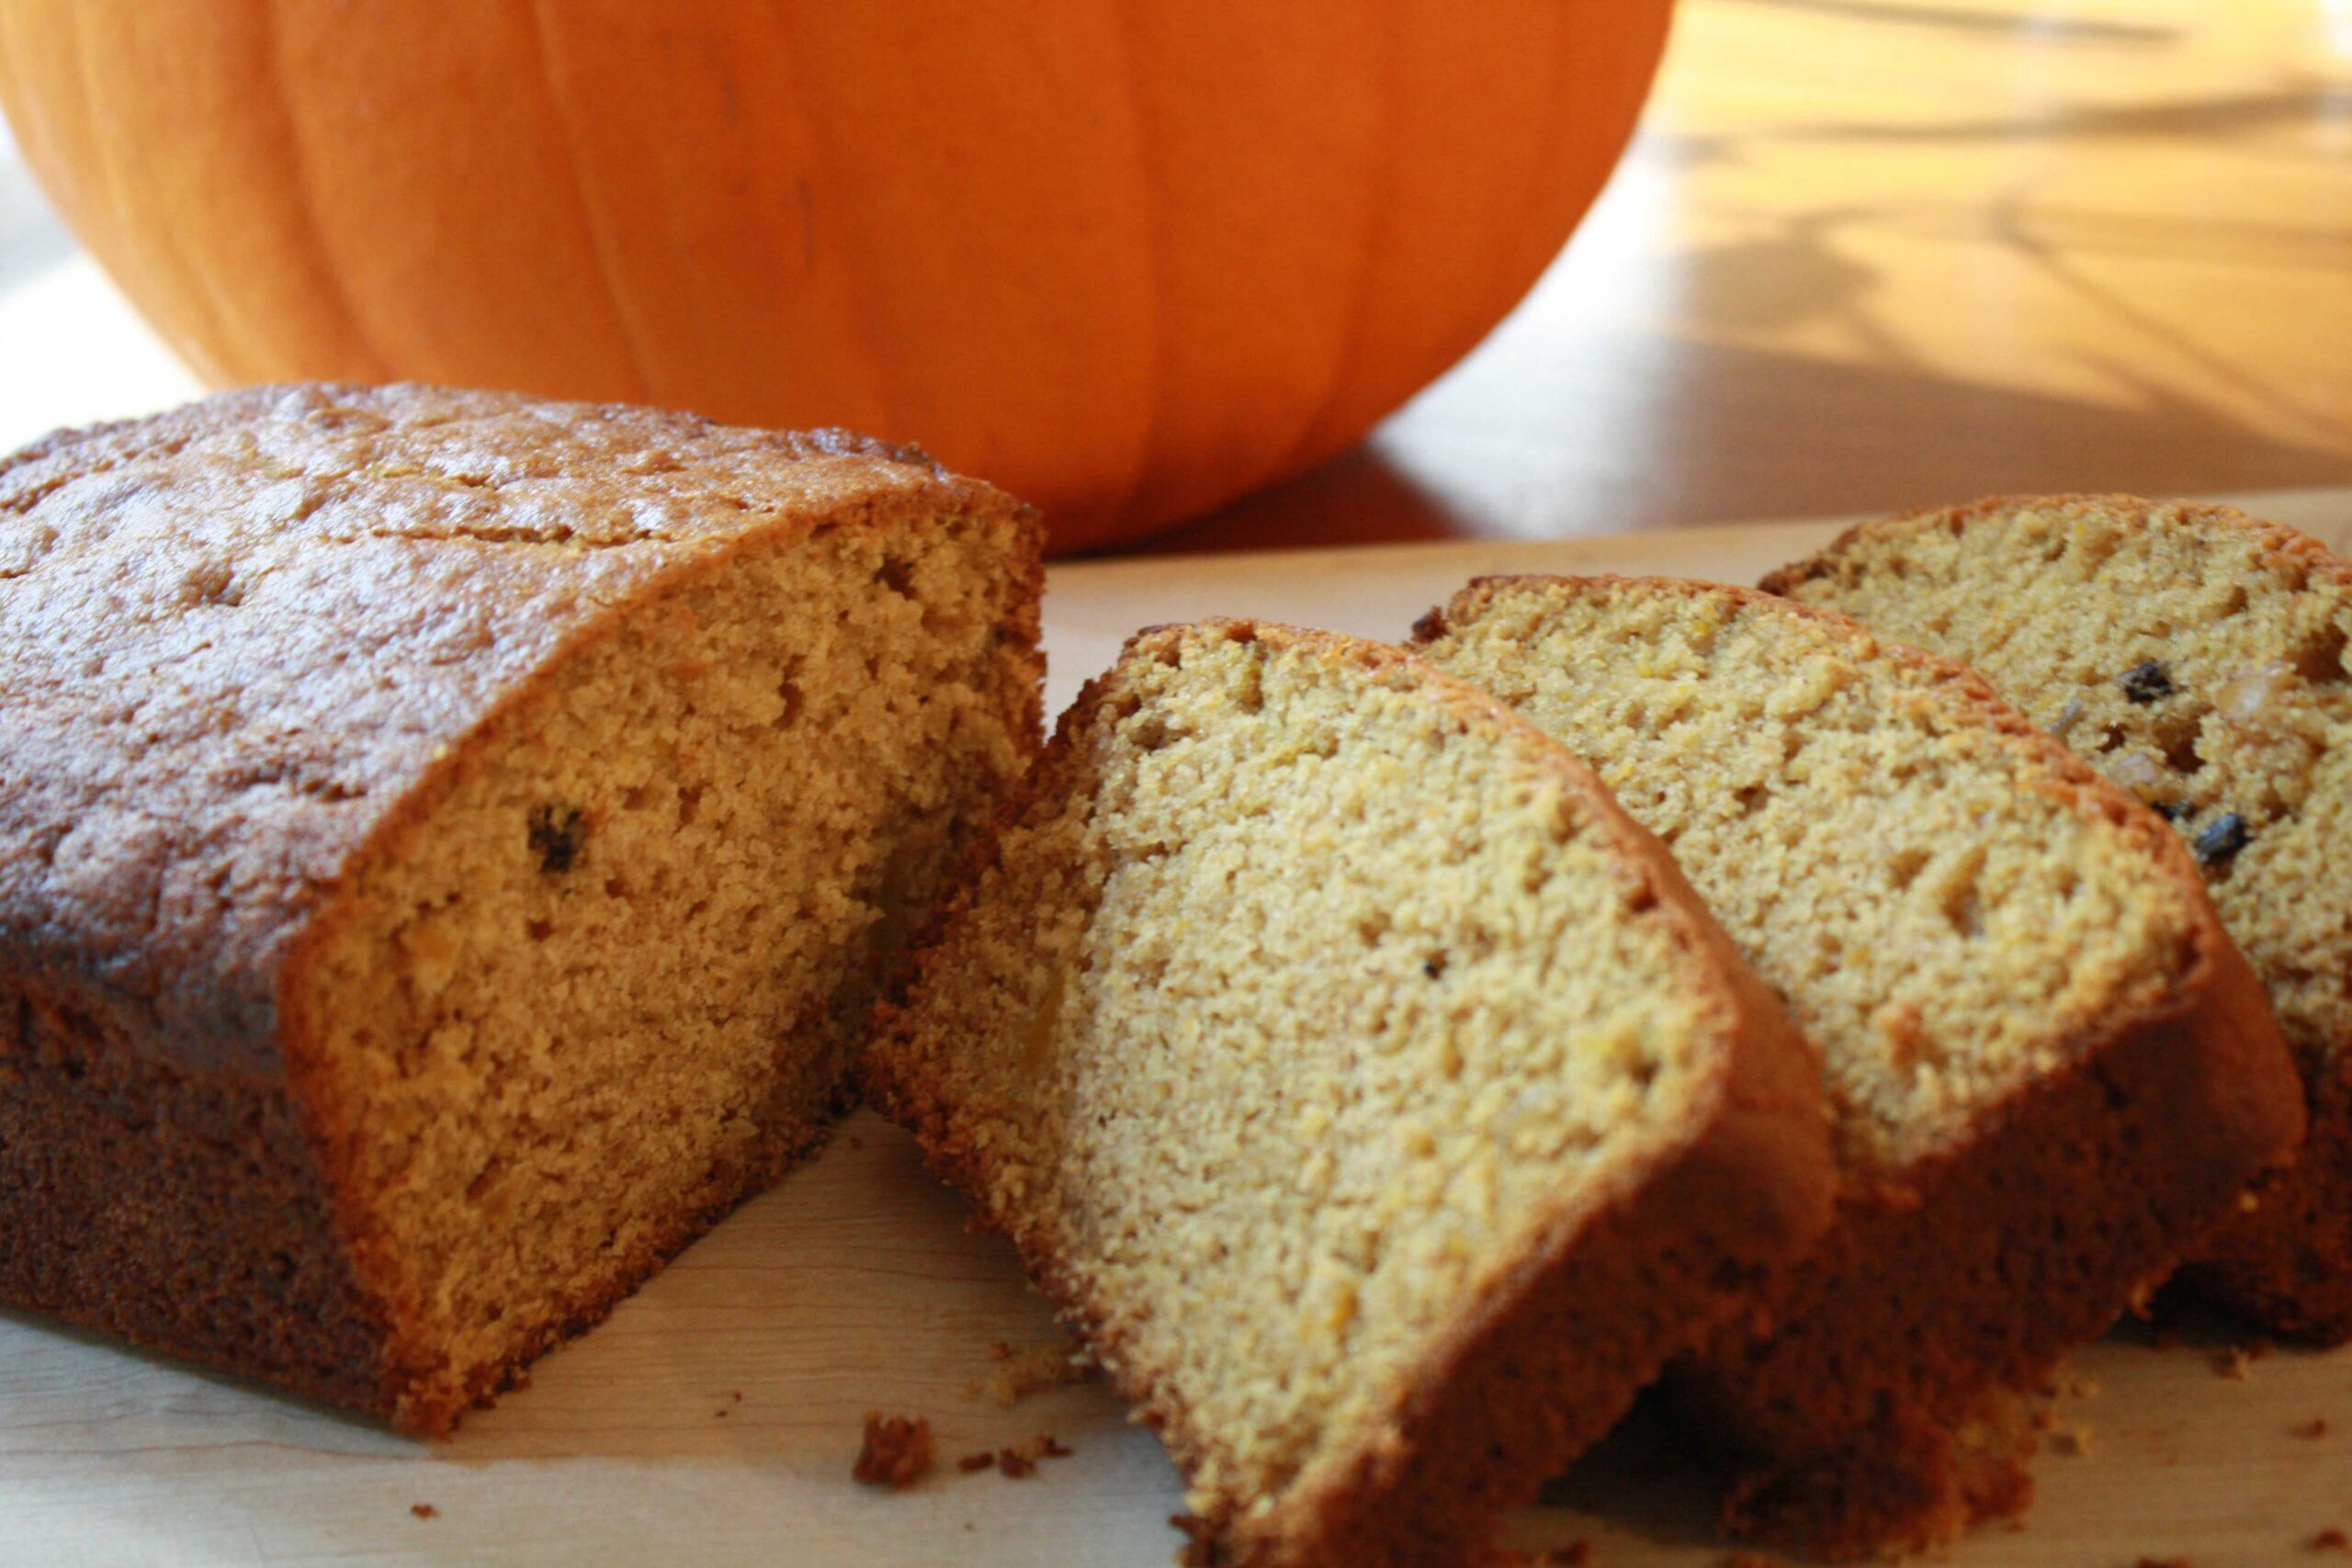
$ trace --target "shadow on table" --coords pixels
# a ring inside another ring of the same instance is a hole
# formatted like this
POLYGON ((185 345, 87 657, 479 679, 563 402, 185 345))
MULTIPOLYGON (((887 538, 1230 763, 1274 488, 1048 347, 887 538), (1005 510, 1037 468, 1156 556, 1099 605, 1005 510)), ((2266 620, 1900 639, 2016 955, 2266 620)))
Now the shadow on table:
POLYGON ((311 1446, 320 1451, 385 1457, 422 1457, 433 1451, 431 1443, 393 1433, 381 1421, 325 1402, 151 1350, 36 1313, 0 1306, 0 1334, 23 1335, 25 1343, 40 1345, 42 1366, 28 1374, 22 1364, 11 1369, 6 1386, 10 1429, 81 1425, 100 1427, 116 1418, 108 1404, 114 1389, 170 1390, 153 1402, 167 1418, 198 1422, 254 1416, 307 1428, 311 1446))
MULTIPOLYGON (((1543 1489, 1545 1507, 1522 1516, 1519 1523, 1531 1540, 1540 1534, 1544 1544, 1560 1544, 1600 1525, 1661 1547, 1693 1548, 1718 1545, 1730 1549, 1712 1529, 1724 1476, 1719 1450, 1705 1435, 1694 1430, 1672 1400, 1652 1388, 1605 1440, 1543 1489)), ((2244 1324, 2175 1289, 2160 1292, 2149 1316, 2127 1315, 2110 1330, 2106 1342, 2183 1358, 2182 1373, 2193 1378, 2195 1362, 2208 1363, 2219 1376, 2244 1378, 2246 1365, 2268 1353, 2269 1347, 2244 1324)), ((2055 1451, 2045 1442, 2037 1469, 2055 1451)), ((2057 1386, 2074 1381, 2063 1367, 2057 1386)))
MULTIPOLYGON (((1998 493, 2118 491, 2161 496, 2352 483, 2352 422, 2282 410, 2290 421, 2314 426, 2311 441, 2277 438, 2125 363, 2090 362, 2130 402, 2102 401, 1959 381, 1889 355, 1883 363, 1845 364, 1715 343, 1640 340, 1601 331, 1546 334, 1540 355, 1532 333, 1498 340, 1353 451, 1315 471, 1156 536, 1139 547, 1148 554, 1300 547, 1445 538, 1589 536, 1659 526, 1895 512, 1998 493)), ((1784 320, 1832 306, 1817 291, 1844 295, 1868 285, 1845 268, 1784 268, 1779 287, 1752 276, 1766 257, 1729 255, 1722 267, 1749 275, 1733 303, 1784 320)))
MULTIPOLYGON (((1615 1429, 1566 1474, 1545 1484, 1542 1496, 1546 1508, 1590 1517, 1662 1546, 1702 1547, 1719 1540, 1713 1528, 1721 1477, 1702 1455, 1704 1451, 1668 1399, 1653 1391, 1644 1394, 1615 1429)), ((1554 1514, 1537 1516, 1547 1540, 1576 1535, 1575 1527, 1554 1514)))
POLYGON ((1204 517, 1182 525, 1143 542, 1135 553, 1169 554, 1424 541, 1476 536, 1479 532, 1367 442, 1299 477, 1246 497, 1204 517))

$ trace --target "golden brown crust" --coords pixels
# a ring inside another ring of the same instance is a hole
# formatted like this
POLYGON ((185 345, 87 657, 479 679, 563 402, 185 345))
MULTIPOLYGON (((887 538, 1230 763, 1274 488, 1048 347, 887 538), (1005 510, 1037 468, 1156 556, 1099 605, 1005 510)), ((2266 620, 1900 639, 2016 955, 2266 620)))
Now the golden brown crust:
POLYGON ((2309 1134, 2292 1164, 2266 1174, 2249 1193, 2253 1207, 2221 1232, 2202 1257, 2181 1271, 2184 1285, 2252 1319, 2271 1334, 2323 1348, 2352 1343, 2352 1050, 2340 1055, 2332 1069, 2306 1070, 2309 1134))
MULTIPOLYGON (((46 1130, 31 1141, 0 1137, 0 1222, 16 1239, 0 1297, 389 1416, 413 1431, 441 1432, 514 1367, 493 1370, 458 1400, 404 1398, 407 1358, 380 1309, 352 1299, 371 1246, 344 1151, 365 1130, 343 1125, 314 1045, 304 968, 368 864, 397 857, 468 757, 526 710, 554 665, 612 632, 621 607, 687 590, 747 549, 793 545, 823 529, 888 527, 956 512, 1006 530, 1023 577, 1019 611, 1001 629, 1007 732, 1035 733, 1041 527, 1035 514, 989 487, 946 475, 920 453, 831 431, 803 434, 731 429, 684 415, 422 387, 250 389, 148 420, 56 434, 0 462, 0 686, 11 706, 0 755, 0 968, 23 989, 4 1065, 30 1072, 42 1039, 89 1059, 112 1098, 96 1101, 25 1075, 0 1085, 0 1113, 46 1130), (39 1201, 41 1181, 67 1182, 91 1218, 107 1183, 97 1148, 119 1164, 179 1170, 188 1190, 153 1211, 188 1220, 100 1238, 76 1232, 39 1201), (236 1330, 257 1268, 277 1254, 316 1288, 264 1329, 236 1330), (244 1151, 148 1107, 229 1107, 272 1139, 244 1151), (198 1236, 199 1216, 254 1188, 286 1195, 198 1236), (112 1259, 101 1272, 43 1262, 78 1247, 112 1259), (80 1147, 63 1106, 78 1101, 91 1116, 80 1147)), ((707 1209, 647 1236, 610 1286, 562 1303, 547 1344, 592 1324, 670 1255, 807 1149, 798 1137, 748 1151, 707 1209)))
MULTIPOLYGON (((2309 1110, 2309 1137, 2294 1162, 2267 1173, 2255 1187, 2255 1209, 2220 1230, 2206 1257, 2181 1271, 2184 1284, 2256 1321, 2270 1333, 2327 1347, 2352 1341, 2352 1042, 2332 1051, 2298 1053, 2309 1110)), ((1855 525, 1815 555, 1770 573, 1759 585, 1764 592, 1783 595, 1854 569, 1865 548, 1897 547, 1905 536, 1928 528, 1959 533, 1979 521, 2021 511, 2088 510, 2130 530, 2144 530, 2157 514, 2196 526, 2249 535, 2259 540, 2266 556, 2290 564, 2341 592, 2352 593, 2352 567, 2310 536, 2222 505, 2148 500, 2122 493, 1988 497, 1962 506, 1928 509, 1855 525)))
POLYGON ((0 946, 17 964, 82 977, 119 1035, 190 1065, 275 1076, 276 989, 284 947, 358 849, 468 729, 519 698, 521 684, 625 598, 749 536, 870 522, 943 503, 1010 514, 1017 508, 996 492, 835 433, 811 437, 726 429, 684 416, 424 388, 293 387, 236 392, 149 420, 53 436, 0 463, 0 685, 11 698, 0 742, 0 946))
MULTIPOLYGON (((1833 1557, 1937 1545, 1989 1511, 2022 1508, 2031 1491, 2013 1463, 1984 1463, 1961 1438, 1998 1390, 2037 1390, 2067 1351, 2098 1335, 2234 1211, 2244 1186, 2301 1136, 2301 1099, 2290 1060, 2251 966, 2223 931, 2180 835, 2003 702, 1979 675, 1951 660, 1880 638, 1849 616, 1755 590, 1613 576, 1582 581, 1680 596, 1710 596, 1806 620, 1849 641, 1857 659, 1880 658, 1925 676, 1956 717, 2009 738, 2083 817, 2124 827, 2196 913, 2177 986, 2067 1051, 2076 1066, 2030 1084, 1980 1119, 1969 1142, 1895 1172, 1848 1171, 1828 1238, 1800 1268, 1770 1332, 1736 1323, 1675 1371, 1676 1387, 1755 1461, 1733 1494, 1726 1524, 1833 1557)), ((1435 640, 1514 579, 1480 579, 1415 626, 1417 641, 1435 640)))
POLYGON ((32 986, 0 985, 0 1300, 228 1371, 265 1374, 299 1393, 388 1416, 391 1406, 377 1364, 384 1330, 381 1315, 358 1288, 328 1219, 328 1191, 296 1108, 284 1097, 241 1080, 191 1076, 101 1038, 98 1022, 32 986))
POLYGON ((1468 1325, 1445 1360, 1432 1364, 1400 1416, 1393 1444, 1369 1456, 1323 1500, 1311 1556, 1235 1551, 1233 1562, 1453 1563, 1498 1514, 1532 1500, 1536 1489, 1617 1424, 1647 1376, 1710 1325, 1750 1314, 1781 1295, 1790 1260, 1804 1254, 1827 1221, 1833 1184, 1812 1055, 1758 980, 1737 968, 1742 1020, 1715 1113, 1667 1165, 1590 1214, 1568 1215, 1539 1256, 1525 1264, 1526 1287, 1502 1310, 1468 1325))
POLYGON ((1851 525, 1815 555, 1769 572, 1758 583, 1758 591, 1778 596, 1839 570, 1841 559, 1864 545, 1877 543, 1911 529, 1938 526, 1957 533, 1979 518, 2027 509, 2087 508, 2135 527, 2143 526, 2148 514, 2160 511, 2187 521, 2252 533, 2261 538, 2268 550, 2324 575, 2342 586, 2352 589, 2352 568, 2317 540, 2286 525, 2256 518, 2227 505, 2185 502, 2155 502, 2125 493, 2056 493, 2042 495, 1996 495, 1958 506, 1923 508, 1891 518, 1870 520, 1851 525))
MULTIPOLYGON (((1970 1453, 1961 1438, 1996 1388, 2028 1393, 2045 1385, 2064 1354, 2100 1333, 2231 1214, 2246 1182, 2301 1133, 2301 1098, 2251 968, 2215 927, 2202 935, 2199 962, 2175 1003, 2122 1020, 2071 1069, 2032 1084, 1987 1117, 1978 1139, 1882 1182, 1849 1187, 1826 1243, 1804 1265, 1772 1336, 1727 1335, 1677 1371, 1677 1388, 1757 1460, 1735 1495, 1729 1524, 1831 1558, 1934 1547, 1985 1514, 1970 1497, 1970 1453)), ((2022 1507, 2030 1492, 2018 1484, 1999 1495, 2001 1506, 2022 1507)))
MULTIPOLYGON (((1507 736, 1544 763, 1623 848, 1627 872, 1679 926, 1694 956, 1692 984, 1719 987, 1727 1027, 1715 1098, 1694 1115, 1682 1141, 1618 1190, 1556 1218, 1493 1297, 1471 1309, 1396 1411, 1385 1439, 1326 1487, 1250 1517, 1237 1500, 1190 1525, 1201 1560, 1238 1565, 1435 1564, 1458 1562, 1499 1511, 1519 1503, 1612 1424, 1663 1360, 1774 1285, 1826 1222, 1833 1183, 1815 1063, 1767 989, 1739 963, 1662 847, 1629 818, 1589 769, 1504 705, 1392 649, 1318 631, 1238 621, 1215 622, 1145 629, 1130 640, 1120 660, 1170 656, 1189 636, 1278 640, 1351 665, 1374 680, 1414 692, 1476 729, 1507 736)), ((1063 1241, 1001 1212, 981 1216, 1012 1239, 1032 1276, 1188 1473, 1198 1464, 1208 1436, 1191 1430, 1181 1399, 1128 1355, 1114 1303, 1092 1299, 1063 1241)), ((868 1057, 865 1089, 876 1106, 913 1130, 933 1171, 976 1197, 990 1190, 985 1156, 960 1135, 940 1086, 902 1070, 899 1054, 883 1047, 868 1057)), ((1016 824, 1090 784, 1082 741, 1117 694, 1118 666, 1085 686, 1004 821, 1016 824)), ((972 913, 989 858, 980 859, 953 901, 943 935, 972 913)), ((884 1037, 911 1021, 886 1009, 884 1037)))

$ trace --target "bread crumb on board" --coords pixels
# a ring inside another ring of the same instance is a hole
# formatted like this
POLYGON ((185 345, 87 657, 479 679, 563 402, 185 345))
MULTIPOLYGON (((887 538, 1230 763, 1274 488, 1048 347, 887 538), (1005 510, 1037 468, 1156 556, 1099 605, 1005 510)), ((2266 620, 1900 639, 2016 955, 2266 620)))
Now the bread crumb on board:
POLYGON ((2330 1551, 2352 1554, 2352 1539, 2342 1529, 2329 1528, 2315 1534, 2306 1544, 2307 1550, 2314 1552, 2330 1551))
POLYGON ((1039 1434, 1016 1446, 1000 1450, 995 1456, 996 1467, 1005 1475, 1012 1478, 1024 1477, 1034 1472, 1039 1461, 1046 1458, 1068 1457, 1075 1451, 1059 1442, 1052 1434, 1039 1434))
POLYGON ((905 1491, 931 1470, 935 1456, 932 1426, 926 1417, 888 1417, 877 1412, 868 1412, 864 1418, 863 1445, 853 1468, 853 1478, 859 1483, 905 1491))
POLYGON ((438 1517, 439 1511, 436 1506, 429 1503, 419 1502, 412 1505, 410 1510, 413 1516, 422 1520, 429 1520, 438 1517))
POLYGON ((988 1374, 967 1384, 967 1397, 988 1399, 1008 1409, 1031 1393, 1080 1381, 1091 1374, 1092 1362, 1084 1350, 1068 1338, 1058 1338, 1018 1349, 1002 1340, 993 1342, 988 1350, 992 1365, 988 1374))
POLYGON ((1180 1550, 1175 1560, 1180 1568, 1215 1568, 1217 1559, 1214 1547, 1215 1531, 1207 1521, 1191 1514, 1179 1513, 1169 1517, 1169 1524, 1185 1536, 1185 1543, 1180 1550))
POLYGON ((2293 1428, 2294 1436, 2307 1439, 2318 1439, 2325 1437, 2330 1429, 2330 1423, 2325 1416, 2315 1416, 2293 1428))
POLYGON ((2256 1338, 2243 1345, 2229 1347, 2215 1357, 2214 1365, 2222 1376, 2235 1381, 2245 1381, 2250 1377, 2252 1365, 2268 1353, 2273 1347, 2268 1340, 2256 1338))
POLYGON ((980 1450, 962 1456, 956 1463, 959 1472, 969 1474, 994 1468, 1009 1478, 1019 1479, 1033 1474, 1041 1460, 1071 1456, 1075 1450, 1060 1442, 1053 1434, 1035 1435, 1020 1444, 993 1450, 980 1450))

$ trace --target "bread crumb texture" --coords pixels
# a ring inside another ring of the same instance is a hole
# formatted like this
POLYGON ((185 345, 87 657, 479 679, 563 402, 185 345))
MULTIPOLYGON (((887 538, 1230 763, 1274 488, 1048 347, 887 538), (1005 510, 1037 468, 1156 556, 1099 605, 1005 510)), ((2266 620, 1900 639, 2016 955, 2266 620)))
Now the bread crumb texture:
POLYGON ((1837 607, 1894 637, 1957 657, 2120 786, 2172 819, 2197 854, 2224 922, 2264 979, 2289 1042, 2305 1058, 2336 1059, 2352 1041, 2352 933, 2345 891, 2352 882, 2352 573, 2311 540, 2221 508, 2072 496, 1992 503, 1872 525, 1768 585, 1798 599, 1837 607))
POLYGON ((745 551, 724 576, 632 609, 467 754, 433 808, 365 862, 306 974, 318 1062, 352 1128, 347 1178, 370 1196, 372 1282, 447 1378, 461 1382, 676 1240, 675 1228, 771 1175, 826 1122, 887 966, 931 896, 955 829, 1015 766, 985 671, 992 572, 957 529, 901 536, 833 531, 797 547, 745 551))
MULTIPOLYGON (((1004 497, 855 437, 730 431, 682 416, 415 388, 245 391, 140 424, 58 437, 0 466, 0 538, 22 558, 0 574, 0 684, 24 709, 0 739, 0 771, 33 781, 0 809, 0 942, 19 971, 88 980, 57 1026, 161 1115, 53 1117, 0 1150, 51 1161, 51 1201, 81 1219, 13 1214, 8 1297, 442 1430, 530 1354, 594 1320, 698 1230, 810 1144, 834 1107, 878 984, 960 844, 1035 750, 1036 525, 1004 497), (299 1140, 182 1140, 175 1097, 300 1124, 299 1140), (155 1205, 110 1202, 83 1145, 104 1146, 128 1183, 166 1171, 155 1205), (310 1279, 348 1274, 361 1330, 303 1303, 310 1279), (243 1190, 276 1196, 222 1226, 201 1206, 243 1190)), ((44 1102, 19 1088, 8 1115, 44 1102)))
POLYGON ((2223 508, 2113 495, 1998 499, 1857 528, 1823 554, 1772 575, 1768 588, 1849 612, 1895 637, 1972 661, 2018 705, 2117 784, 2172 822, 2201 870, 2226 929, 2251 963, 2305 1080, 2311 1131, 2297 1164, 2267 1176, 2187 1278, 2193 1286, 2278 1334, 2325 1346, 2352 1339, 2352 677, 2345 660, 2352 630, 2352 570, 2311 538, 2223 508))
POLYGON ((877 1063, 895 1101, 1085 1319, 1097 1352, 1187 1468, 1197 1537, 1267 1531, 1368 1462, 1419 1382, 1438 1375, 1466 1321, 1512 1295, 1550 1235, 1642 1173, 1700 1121, 1732 1020, 1724 992, 1699 965, 1686 916, 1664 907, 1624 850, 1628 829, 1563 754, 1490 704, 1385 649, 1318 635, 1213 624, 1143 634, 1066 720, 1034 800, 1013 824, 877 1063))
POLYGON ((1976 1118, 2021 1086, 2054 1072, 2108 1036, 2109 1017, 2165 1003, 2183 967, 2199 916, 2192 898, 2158 863, 2150 829, 2086 795, 2064 756, 2003 718, 1983 687, 1944 666, 1889 656, 1858 626, 1799 614, 1747 591, 1620 580, 1498 579, 1475 583, 1426 625, 1422 657, 1501 697, 1592 761, 1626 807, 1664 840, 1735 942, 1820 1049, 1847 1161, 1898 1168, 1971 1137, 1976 1118))

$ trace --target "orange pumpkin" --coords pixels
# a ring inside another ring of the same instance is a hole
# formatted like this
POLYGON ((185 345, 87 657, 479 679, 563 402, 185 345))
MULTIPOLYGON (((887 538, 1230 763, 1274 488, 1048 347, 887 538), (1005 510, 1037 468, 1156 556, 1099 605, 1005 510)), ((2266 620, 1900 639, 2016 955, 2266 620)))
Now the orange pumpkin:
POLYGON ((146 316, 210 380, 410 378, 687 407, 738 423, 850 425, 919 443, 1044 505, 1061 550, 1127 537, 1302 469, 1344 448, 1485 335, 1559 249, 1622 151, 1660 52, 1671 0, 1052 0, 1030 6, 887 0, 11 0, 0 8, 0 89, 26 155, 67 219, 146 316))

